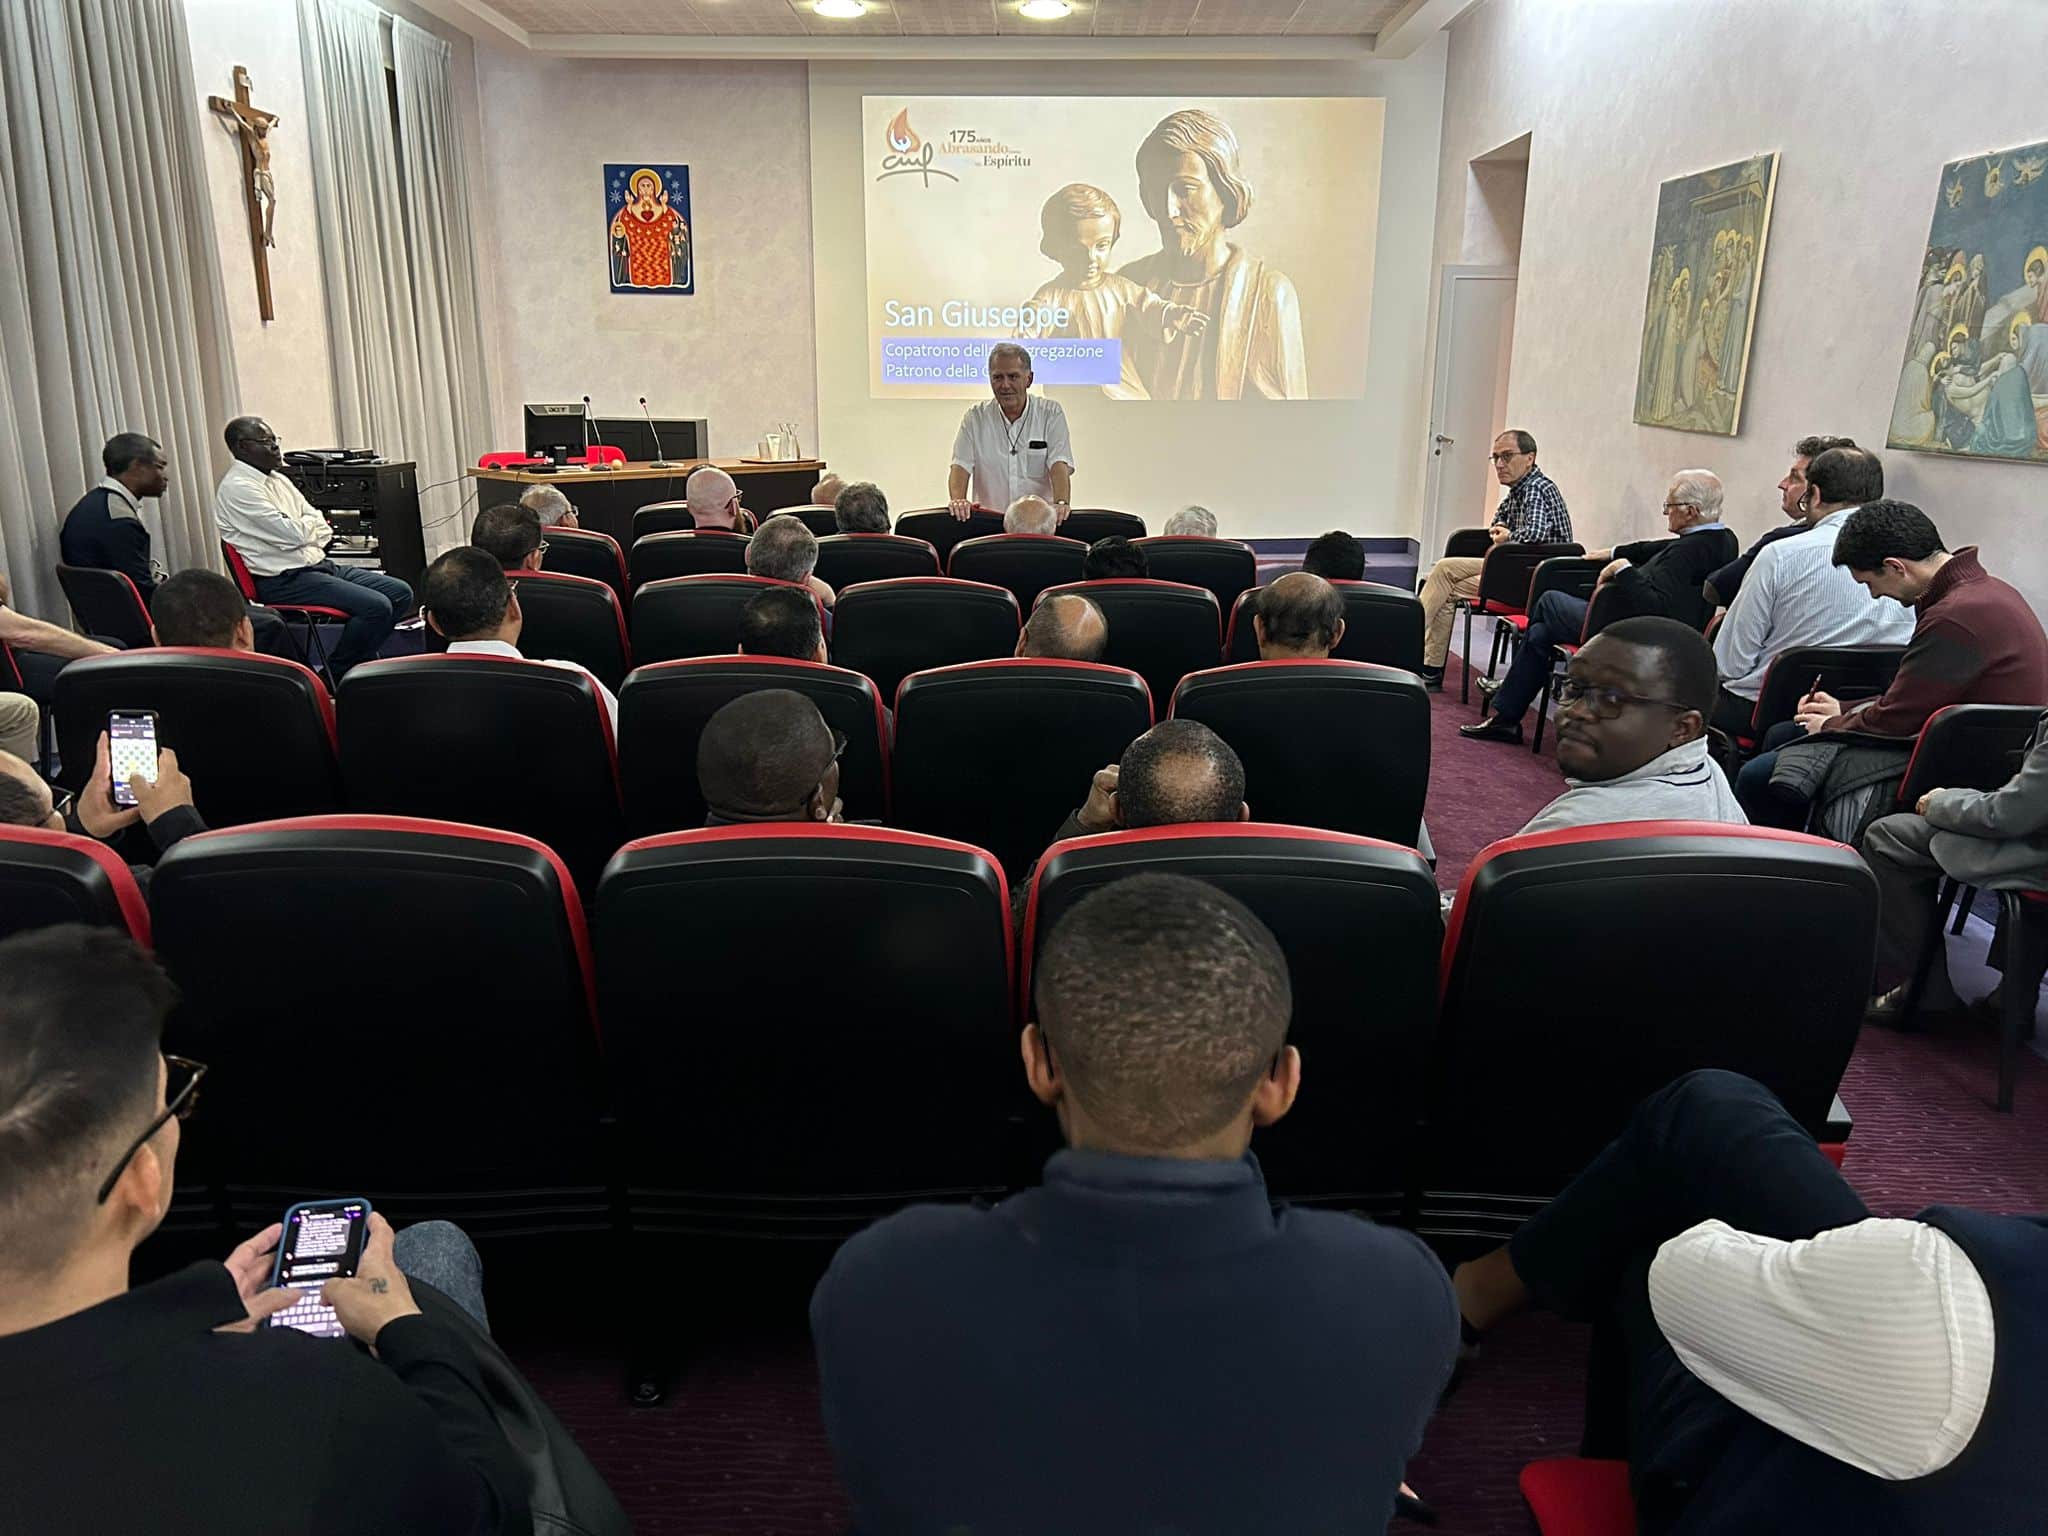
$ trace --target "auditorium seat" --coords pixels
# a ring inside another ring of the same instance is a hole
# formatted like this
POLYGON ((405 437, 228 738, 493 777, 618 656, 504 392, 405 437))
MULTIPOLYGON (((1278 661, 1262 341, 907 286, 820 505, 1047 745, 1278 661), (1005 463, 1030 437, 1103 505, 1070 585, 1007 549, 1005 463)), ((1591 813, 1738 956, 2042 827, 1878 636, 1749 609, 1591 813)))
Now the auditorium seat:
POLYGON ((699 739, 711 715, 734 698, 766 688, 787 688, 802 694, 817 706, 827 725, 846 736, 839 787, 848 820, 889 820, 888 736, 880 697, 867 677, 838 667, 776 657, 721 655, 668 661, 635 669, 620 692, 620 775, 629 837, 703 826, 706 814, 697 772, 699 739))
MULTIPOLYGON (((1577 543, 1551 543, 1527 544, 1508 542, 1489 546, 1482 557, 1478 592, 1465 608, 1464 639, 1461 654, 1466 660, 1461 687, 1461 702, 1469 701, 1469 684, 1473 666, 1472 631, 1474 614, 1503 618, 1526 612, 1530 588, 1536 567, 1551 558, 1584 555, 1583 546, 1577 543)), ((1494 631, 1487 675, 1494 675, 1509 629, 1503 625, 1494 631)))
MULTIPOLYGON (((1414 672, 1421 666, 1424 618, 1419 600, 1400 589, 1375 582, 1331 581, 1345 603, 1345 632, 1331 655, 1336 659, 1367 662, 1414 672)), ((1260 589, 1242 592, 1231 611, 1225 656, 1228 663, 1256 661, 1260 657, 1254 621, 1260 589)))
POLYGON ((998 535, 1004 532, 1002 511, 977 510, 966 520, 955 519, 946 507, 913 510, 899 515, 894 525, 895 535, 920 539, 932 545, 942 566, 956 545, 969 539, 998 535))
POLYGON ((135 582, 125 573, 112 570, 69 566, 61 563, 55 568, 60 585, 83 633, 118 642, 126 648, 148 647, 156 642, 149 611, 135 582))
POLYGON ((1121 667, 1074 661, 1006 658, 921 671, 905 678, 897 694, 892 766, 895 819, 901 826, 969 842, 993 852, 1011 878, 1017 880, 1044 851, 1069 813, 1085 803, 1094 773, 1119 759, 1126 747, 1153 724, 1152 702, 1140 677, 1121 667))
POLYGON ((653 533, 636 539, 628 554, 629 573, 634 587, 670 577, 710 573, 745 574, 749 536, 721 530, 653 533))
POLYGON ((1134 541, 1145 538, 1147 531, 1144 521, 1137 515, 1122 511, 1097 508, 1074 508, 1058 528, 1059 535, 1089 544, 1112 536, 1134 541))
POLYGON ((765 516, 791 515, 798 517, 814 535, 820 538, 838 533, 836 510, 833 506, 811 503, 778 508, 765 516))
POLYGON ((43 927, 73 922, 122 929, 146 948, 152 940, 147 905, 127 864, 107 845, 94 838, 38 828, 0 824, 0 940, 43 927))
POLYGON ((677 499, 644 504, 635 510, 631 523, 631 541, 637 543, 640 539, 659 533, 694 530, 695 524, 686 500, 677 499))
MULTIPOLYGON (((323 634, 322 625, 345 625, 349 615, 341 609, 319 604, 273 602, 264 604, 282 617, 295 620, 304 626, 305 636, 303 651, 313 666, 331 685, 334 680, 328 662, 328 649, 323 634)), ((259 601, 254 578, 238 550, 222 539, 220 547, 230 576, 245 600, 253 603, 259 601)))
POLYGON ((544 456, 531 454, 523 450, 501 450, 483 453, 478 460, 478 467, 483 469, 524 468, 528 465, 547 462, 544 456))
POLYGON ((1540 1536, 1635 1536, 1636 1520, 1627 1461, 1553 1457, 1524 1465, 1518 1483, 1540 1536))
POLYGON ((1087 546, 1059 535, 999 534, 958 543, 947 558, 947 576, 1003 586, 1015 595, 1020 613, 1028 616, 1045 587, 1082 580, 1087 546))
POLYGON ((601 581, 546 570, 510 573, 524 620, 517 647, 528 658, 574 661, 584 666, 616 693, 632 663, 624 612, 612 587, 601 581))
POLYGON ((265 655, 227 650, 167 647, 87 657, 71 662, 57 674, 53 701, 65 787, 79 793, 94 767, 96 742, 112 710, 155 711, 159 746, 176 752, 181 769, 192 780, 195 808, 210 827, 335 811, 343 805, 336 761, 335 710, 321 679, 300 663, 265 655))
MULTIPOLYGON (((1541 753, 1550 707, 1558 685, 1565 677, 1571 659, 1581 647, 1610 625, 1630 615, 1631 605, 1618 587, 1611 583, 1590 589, 1588 605, 1577 636, 1556 646, 1552 663, 1544 678, 1536 703, 1536 715, 1530 750, 1534 754, 1541 753)), ((1547 561, 1537 572, 1538 585, 1552 567, 1591 564, 1568 557, 1563 560, 1547 561)), ((1525 637, 1529 617, 1525 614, 1507 621, 1525 637)), ((1482 699, 1481 718, 1490 711, 1491 701, 1482 699)), ((1532 586, 1531 610, 1537 593, 1532 586)))
POLYGON ((575 575, 602 581, 612 587, 622 606, 628 601, 630 593, 625 557, 617 542, 610 534, 599 531, 550 526, 542 530, 549 547, 543 556, 544 570, 553 573, 575 575))
POLYGON ((692 656, 728 654, 736 650, 741 617, 747 604, 763 589, 790 585, 770 578, 747 574, 704 574, 669 578, 643 586, 635 592, 631 610, 631 631, 634 654, 641 664, 692 656))
POLYGON ((1155 700, 1169 701, 1182 676, 1215 667, 1219 664, 1221 624, 1213 594, 1205 588, 1153 579, 1125 578, 1075 582, 1045 589, 1039 600, 1064 592, 1085 596, 1103 610, 1109 634, 1102 661, 1140 673, 1155 700))
POLYGON ((1430 763, 1430 707, 1420 679, 1402 671, 1348 660, 1251 662, 1193 674, 1183 680, 1173 700, 1171 715, 1202 721, 1232 746, 1245 766, 1247 802, 1255 819, 1379 837, 1407 847, 1418 846, 1430 763))
POLYGON ((586 446, 582 453, 570 456, 565 462, 595 466, 623 465, 627 461, 624 450, 615 446, 598 443, 593 443, 586 446))
POLYGON ((1737 738, 1737 745, 1746 751, 1755 750, 1772 727, 1794 718, 1799 699, 1812 690, 1817 675, 1821 689, 1847 705, 1881 695, 1894 680, 1905 647, 1896 645, 1861 645, 1857 646, 1803 647, 1781 652, 1769 663, 1753 709, 1748 731, 1737 738))
POLYGON ((1464 876, 1444 939, 1441 997, 1427 1094, 1431 1132, 1423 1195, 1424 1231, 1454 1239, 1502 1239, 1568 1183, 1621 1128, 1641 1099, 1690 1070, 1712 1067, 1743 1073, 1770 1086, 1801 1125, 1822 1134, 1869 999, 1877 916, 1876 884, 1860 857, 1843 845, 1794 833, 1713 823, 1639 822, 1512 837, 1484 848, 1464 876))
POLYGON ((819 539, 816 576, 836 590, 861 582, 913 576, 937 576, 942 573, 934 547, 922 540, 890 534, 834 534, 819 539))
POLYGON ((618 852, 597 894, 594 924, 607 1064, 619 1123, 628 1218, 635 1232, 837 1240, 904 1202, 994 1197, 1006 1186, 1007 1146, 1023 1100, 1012 1006, 1011 925, 1003 873, 980 849, 908 832, 864 827, 790 824, 702 829, 635 841, 618 852))
POLYGON ((190 1128, 204 1134, 233 1219, 246 1231, 272 1221, 291 1202, 326 1194, 364 1195, 397 1225, 432 1217, 453 1219, 478 1238, 605 1227, 608 1201, 598 1133, 603 1099, 584 912, 561 861, 543 845, 513 833, 427 820, 351 815, 269 823, 186 838, 161 861, 151 882, 157 952, 182 995, 166 1031, 166 1047, 209 1062, 205 1112, 190 1128))
POLYGON ((1346 834, 1258 823, 1214 823, 1118 832, 1062 844, 1041 861, 1030 893, 1020 954, 1025 973, 1021 994, 1029 1017, 1031 968, 1056 921, 1080 899, 1112 881, 1142 873, 1173 873, 1199 878, 1239 898, 1272 931, 1287 959, 1294 1002, 1289 1039, 1304 1055, 1309 1088, 1284 1120, 1255 1134, 1252 1145, 1274 1196, 1388 1217, 1402 1216, 1418 1141, 1426 1049, 1434 1021, 1441 922, 1436 884, 1427 864, 1411 849, 1346 834))
POLYGON ((381 660, 358 666, 345 677, 339 702, 341 767, 349 804, 356 811, 495 826, 537 839, 559 854, 583 890, 589 890, 623 833, 611 726, 590 678, 534 661, 474 654, 440 655, 381 660))
POLYGON ((1934 712, 1920 731, 1894 802, 1897 810, 1911 812, 1926 793, 1937 788, 1996 790, 2017 775, 2028 744, 2045 710, 2037 705, 1970 704, 1949 705, 1934 712))
POLYGON ((1230 616, 1240 595, 1257 585, 1256 555, 1249 545, 1236 540, 1186 535, 1163 535, 1135 541, 1145 554, 1149 576, 1155 579, 1205 586, 1216 596, 1220 614, 1230 616))
POLYGON ((886 704, 893 700, 901 680, 912 672, 964 662, 1009 656, 1017 649, 1020 613, 1013 595, 1000 586, 942 578, 904 578, 859 584, 838 593, 830 655, 835 663, 871 677, 886 704))

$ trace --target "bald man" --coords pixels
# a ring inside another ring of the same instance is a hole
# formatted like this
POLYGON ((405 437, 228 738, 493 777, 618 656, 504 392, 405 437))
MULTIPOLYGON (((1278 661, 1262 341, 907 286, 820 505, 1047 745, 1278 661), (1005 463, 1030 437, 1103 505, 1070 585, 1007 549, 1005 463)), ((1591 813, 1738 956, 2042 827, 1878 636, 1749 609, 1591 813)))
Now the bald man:
POLYGON ((1106 649, 1108 634, 1106 616, 1090 598, 1072 593, 1051 596, 1040 600, 1022 631, 1015 654, 1018 658, 1099 661, 1106 649))
POLYGON ((1017 499, 1008 506, 1004 516, 1004 532, 1012 534, 1054 535, 1058 530, 1059 513, 1053 504, 1038 496, 1026 496, 1017 499))
POLYGON ((815 506, 836 507, 838 495, 847 486, 843 478, 835 473, 827 473, 816 482, 811 493, 810 504, 815 506))
POLYGON ((705 466, 691 474, 686 487, 686 504, 696 529, 702 531, 731 531, 751 534, 754 527, 753 519, 740 507, 741 495, 733 478, 722 470, 705 466))
POLYGON ((1303 571, 1282 576, 1259 592, 1254 620, 1261 661, 1327 659, 1345 632, 1343 598, 1324 578, 1303 571))

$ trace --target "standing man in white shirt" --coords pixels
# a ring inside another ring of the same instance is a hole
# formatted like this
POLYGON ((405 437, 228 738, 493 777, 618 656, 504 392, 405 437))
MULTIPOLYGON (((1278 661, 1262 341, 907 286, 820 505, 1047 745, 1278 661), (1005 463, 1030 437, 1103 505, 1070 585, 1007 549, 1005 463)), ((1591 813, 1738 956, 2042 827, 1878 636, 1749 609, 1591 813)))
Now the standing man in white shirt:
POLYGON ((257 596, 265 603, 308 604, 337 608, 349 616, 329 661, 337 681, 351 666, 374 657, 400 617, 410 610, 414 594, 405 582, 384 573, 341 564, 325 556, 333 530, 281 471, 283 456, 278 436, 262 418, 240 417, 228 423, 224 438, 235 459, 218 484, 214 512, 218 535, 238 552, 254 580, 257 596))
POLYGON ((1682 1076, 1641 1103, 1618 1138, 1502 1248, 1457 1268, 1453 1283, 1469 1338, 1530 1302, 1570 1318, 1610 1325, 1616 1346, 1588 1381, 1587 1456, 1627 1455, 1639 1529, 1645 1532, 2038 1532, 2048 1499, 2048 1463, 2038 1454, 2048 1319, 2048 1224, 1936 1204, 1910 1220, 1874 1218, 1804 1129, 1760 1082, 1714 1069, 1682 1076))
POLYGON ((430 627, 448 641, 447 654, 487 655, 528 661, 581 674, 591 680, 616 739, 617 699, 588 669, 573 661, 524 657, 517 644, 524 625, 517 595, 496 557, 474 546, 462 546, 443 554, 429 565, 422 579, 421 606, 430 627))
POLYGON ((1808 530, 1761 549, 1717 632, 1714 647, 1722 688, 1714 722, 1725 729, 1745 727, 1773 658, 1789 650, 1802 647, 1908 643, 1915 626, 1912 611, 1895 603, 1872 602, 1847 570, 1832 564, 1838 529, 1860 505, 1883 496, 1883 470, 1877 455, 1859 447, 1837 447, 1821 453, 1808 464, 1800 504, 1811 521, 1808 530))
POLYGON ((948 495, 951 515, 965 522, 977 507, 992 510, 1005 509, 1018 499, 1033 494, 1053 503, 1060 523, 1069 515, 1074 462, 1066 416, 1061 404, 1029 392, 1034 377, 1030 355, 1021 345, 1005 342, 991 349, 987 363, 992 396, 964 413, 952 450, 948 495))

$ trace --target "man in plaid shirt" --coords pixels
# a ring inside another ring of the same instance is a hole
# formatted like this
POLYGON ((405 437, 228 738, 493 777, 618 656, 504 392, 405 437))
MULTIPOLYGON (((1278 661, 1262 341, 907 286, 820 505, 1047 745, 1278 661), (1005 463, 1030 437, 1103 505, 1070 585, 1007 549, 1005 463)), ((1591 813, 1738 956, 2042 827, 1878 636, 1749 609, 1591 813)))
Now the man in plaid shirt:
MULTIPOLYGON (((1494 440, 1491 461, 1498 481, 1507 488, 1489 532, 1494 543, 1563 543, 1572 541, 1570 516, 1561 491, 1536 465, 1537 442, 1529 432, 1510 428, 1494 440)), ((1447 557, 1436 562, 1420 593, 1426 624, 1422 678, 1430 688, 1442 687, 1455 603, 1472 599, 1478 590, 1482 559, 1474 557, 1447 557)))

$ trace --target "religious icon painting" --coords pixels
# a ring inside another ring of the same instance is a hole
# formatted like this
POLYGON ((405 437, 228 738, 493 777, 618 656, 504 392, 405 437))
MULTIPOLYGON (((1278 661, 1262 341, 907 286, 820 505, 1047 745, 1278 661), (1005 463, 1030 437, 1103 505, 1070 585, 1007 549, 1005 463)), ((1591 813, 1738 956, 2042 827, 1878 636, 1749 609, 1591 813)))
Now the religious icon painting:
POLYGON ((2048 464, 2048 141, 1950 162, 1942 168, 1886 440, 1889 448, 2048 464))
POLYGON ((1634 420, 1639 424, 1731 436, 1738 430, 1778 166, 1775 152, 1664 182, 1660 187, 1634 405, 1634 420))
POLYGON ((694 235, 691 223, 688 167, 683 165, 641 165, 623 163, 604 165, 607 216, 610 291, 614 293, 694 294, 694 235))

